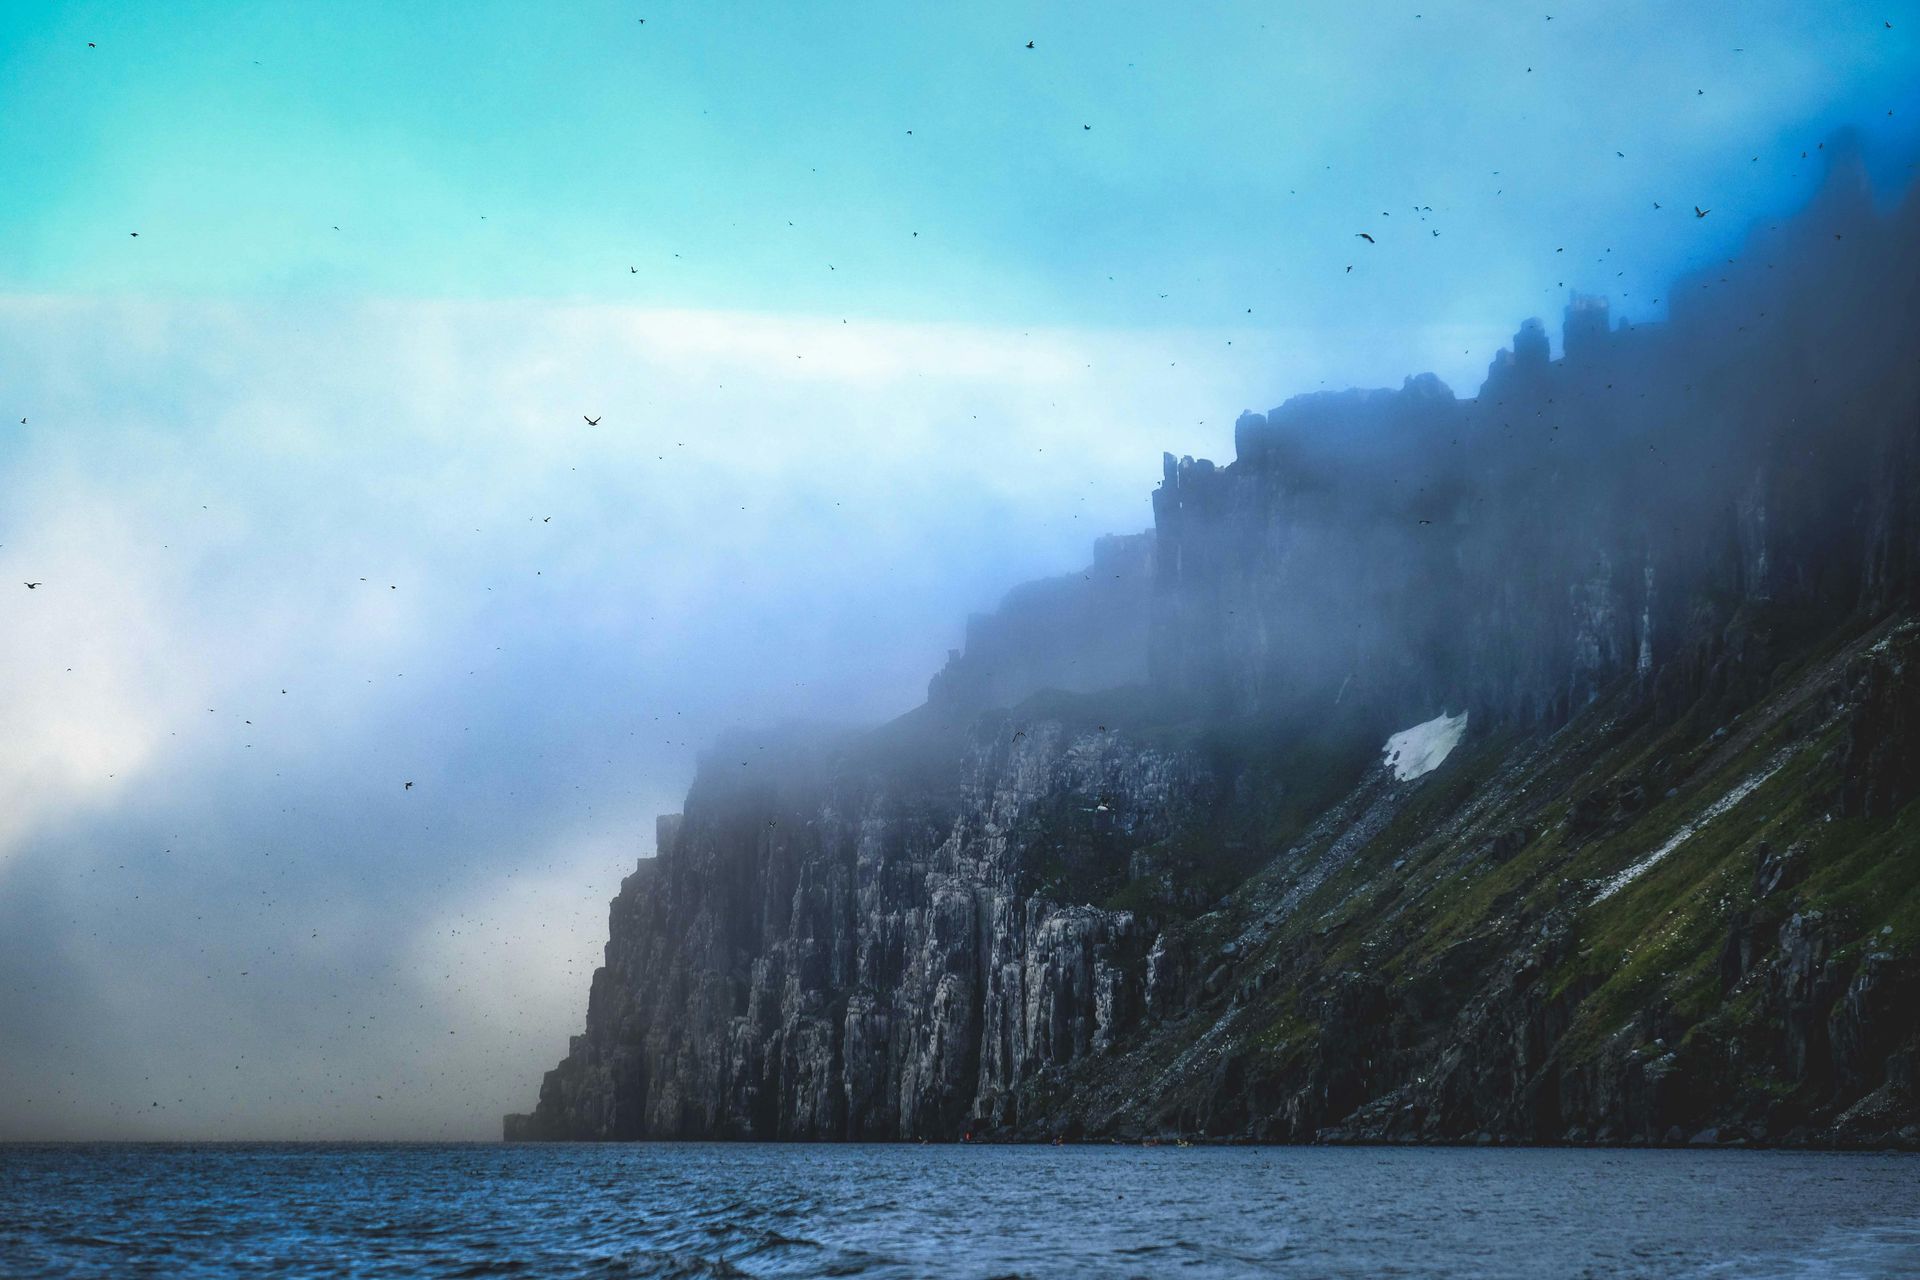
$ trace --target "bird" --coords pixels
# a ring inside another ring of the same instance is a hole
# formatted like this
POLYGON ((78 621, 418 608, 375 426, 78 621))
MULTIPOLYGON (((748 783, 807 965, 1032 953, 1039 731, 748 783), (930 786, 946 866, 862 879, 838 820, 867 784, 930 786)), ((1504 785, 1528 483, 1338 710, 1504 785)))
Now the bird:
POLYGON ((1370 243, 1376 243, 1374 239, 1370 234, 1363 232, 1359 233, 1355 233, 1358 238, 1364 239, 1370 243))
POLYGON ((138 238, 139 234, 136 230, 132 232, 130 232, 130 236, 134 238, 138 238))
POLYGON ((590 426, 595 426, 599 425, 600 417, 587 417, 583 414, 583 420, 590 426))
POLYGON ((26 582, 24 584, 26 588, 30 590, 35 589, 43 583, 37 582, 26 582))
POLYGON ((406 790, 411 790, 414 784, 412 781, 405 781, 403 789, 406 790))
POLYGON ((630 266, 630 274, 637 274, 637 268, 630 266))
POLYGON ((1027 42, 1025 47, 1030 50, 1035 48, 1034 42, 1030 40, 1027 42))
POLYGON ((1703 218, 1709 214, 1711 210, 1702 209, 1698 206, 1694 206, 1694 211, 1696 218, 1703 218))

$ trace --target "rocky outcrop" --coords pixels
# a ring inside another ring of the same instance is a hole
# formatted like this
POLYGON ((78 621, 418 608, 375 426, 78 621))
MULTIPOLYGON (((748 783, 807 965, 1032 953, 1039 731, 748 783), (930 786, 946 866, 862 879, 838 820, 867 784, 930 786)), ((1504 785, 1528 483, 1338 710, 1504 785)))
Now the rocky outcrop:
POLYGON ((968 618, 964 648, 950 651, 946 666, 929 682, 928 703, 952 713, 1009 707, 1040 691, 1095 692, 1143 682, 1147 676, 1147 620, 1155 535, 1151 531, 1133 535, 1111 535, 1095 540, 1092 562, 1083 572, 1027 583, 1009 592, 996 611, 968 618))
POLYGON ((1208 767, 1191 755, 1128 742, 1106 727, 993 718, 979 723, 956 758, 936 762, 903 787, 898 763, 952 727, 940 721, 902 725, 883 743, 866 743, 824 771, 810 765, 811 745, 737 742, 739 777, 710 767, 694 790, 677 836, 625 882, 612 914, 607 967, 595 978, 586 1032, 543 1087, 539 1111, 513 1123, 518 1137, 714 1136, 776 1138, 948 1136, 975 1120, 1012 1124, 1021 1087, 1078 1058, 1108 1052, 1145 1010, 1147 934, 1131 911, 1070 902, 1064 891, 1114 867, 1150 866, 1150 850, 1198 818, 1215 790, 1208 767))
POLYGON ((1877 215, 1845 154, 1804 216, 1758 235, 1743 258, 1676 286, 1668 325, 1629 325, 1592 297, 1570 301, 1556 361, 1544 325, 1527 322, 1471 400, 1422 375, 1393 390, 1315 394, 1239 419, 1233 463, 1166 457, 1149 535, 1101 542, 1089 571, 1020 589, 979 619, 915 713, 867 734, 738 736, 721 742, 612 905, 606 963, 592 981, 586 1027, 507 1137, 871 1139, 1185 1134, 1277 1141, 1920 1142, 1914 1068, 1920 1049, 1920 469, 1920 210, 1877 215), (1419 772, 1380 758, 1381 743, 1440 725, 1468 727, 1419 772))

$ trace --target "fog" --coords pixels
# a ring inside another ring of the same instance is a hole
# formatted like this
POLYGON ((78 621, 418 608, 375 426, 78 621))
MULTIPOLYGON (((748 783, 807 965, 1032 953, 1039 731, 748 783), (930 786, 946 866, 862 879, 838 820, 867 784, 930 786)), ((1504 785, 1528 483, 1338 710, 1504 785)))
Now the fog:
POLYGON ((14 1123, 36 1133, 388 1133, 375 1096, 407 1098, 409 1132, 471 1134, 474 1113, 498 1112, 577 1019, 613 886, 650 847, 653 815, 677 809, 697 751, 728 725, 794 718, 869 723, 917 704, 968 608, 987 606, 1011 582, 1082 563, 1098 531, 1148 522, 1141 461, 1186 405, 1239 391, 1201 336, 1028 334, 561 307, 381 306, 297 317, 229 309, 30 305, 9 311, 4 339, 40 373, 11 465, 5 571, 42 585, 9 610, 8 670, 4 758, 6 1082, 14 1123), (189 426, 147 407, 159 379, 187 387, 189 426))
MULTIPOLYGON (((0 149, 34 193, 0 215, 0 584, 0 767, 0 1137, 491 1137, 578 1028, 611 894, 686 790, 698 751, 730 726, 798 719, 869 725, 915 707, 965 622, 1018 582, 1085 564, 1096 535, 1147 528, 1161 451, 1231 459, 1236 414, 1324 386, 1386 385, 1432 370, 1467 397, 1524 315, 1555 315, 1569 288, 1613 294, 1616 314, 1660 318, 1665 280, 1723 256, 1750 227, 1799 204, 1820 175, 1795 157, 1841 123, 1860 123, 1883 190, 1910 170, 1914 8, 1851 13, 1811 30, 1790 6, 1740 8, 1745 35, 1634 70, 1634 52, 1669 19, 1651 7, 1544 48, 1539 19, 1396 14, 1381 44, 1331 8, 1253 58, 1254 10, 1205 28, 1235 52, 1215 70, 1197 33, 1164 59, 1091 10, 1003 43, 1016 14, 974 15, 946 87, 902 70, 939 43, 917 20, 862 53, 892 73, 795 105, 820 72, 766 29, 664 9, 648 29, 698 31, 697 52, 637 88, 597 90, 582 119, 672 107, 672 141, 629 174, 601 175, 598 135, 567 129, 568 62, 543 45, 515 75, 542 106, 518 139, 424 111, 364 68, 379 31, 331 31, 288 72, 359 96, 298 107, 209 99, 207 61, 241 53, 235 26, 196 41, 141 10, 96 51, 128 60, 99 108, 68 57, 92 21, 78 9, 18 24, 0 72, 85 163, 12 137, 0 149), (344 226, 250 190, 249 158, 274 135, 273 179, 309 206, 336 180, 344 226), (1090 156, 1049 135, 1012 178, 1001 160, 1036 124, 1036 102, 1094 141, 1090 156), (986 67, 1031 39, 1060 60, 1017 93, 986 67), (585 193, 544 168, 572 158, 622 193, 619 230, 585 193), (1424 92, 1455 105, 1455 124, 1380 133, 1424 92), (102 124, 96 110, 170 106, 168 137, 102 124), (836 159, 815 190, 771 163, 793 148, 836 159), (391 133, 361 156, 340 137, 387 101, 391 133), (908 128, 951 135, 925 162, 880 147, 901 147, 908 128), (1468 56, 1526 68, 1490 87, 1461 67, 1468 56), (1711 106, 1675 125, 1695 80, 1711 106), (1648 159, 1619 177, 1615 141, 1648 159)), ((432 76, 440 90, 510 48, 514 32, 478 22, 432 76)), ((295 61, 288 31, 253 33, 295 61)))

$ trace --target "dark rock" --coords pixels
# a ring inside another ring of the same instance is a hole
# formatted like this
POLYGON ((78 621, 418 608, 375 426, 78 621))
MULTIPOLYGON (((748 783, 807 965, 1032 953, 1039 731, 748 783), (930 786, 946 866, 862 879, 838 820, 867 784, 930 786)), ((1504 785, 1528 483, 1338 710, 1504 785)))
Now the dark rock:
POLYGON ((1920 410, 1911 352, 1920 348, 1920 199, 1880 215, 1839 167, 1807 218, 1768 233, 1761 252, 1681 283, 1668 325, 1610 329, 1604 301, 1574 299, 1557 363, 1539 321, 1525 324, 1472 400, 1421 374, 1396 389, 1316 393, 1238 419, 1232 463, 1166 455, 1150 534, 1100 542, 1092 571, 1015 589, 932 681, 927 705, 870 733, 773 735, 710 760, 612 904, 605 961, 590 984, 585 1030, 505 1132, 512 1139, 873 1139, 1182 1133, 1266 1140, 1875 1143, 1913 1130, 1920 1013, 1910 936, 1883 934, 1915 885, 1910 808, 1920 797, 1920 410), (1404 780, 1378 763, 1387 735, 1464 708, 1471 731, 1436 771, 1404 780))

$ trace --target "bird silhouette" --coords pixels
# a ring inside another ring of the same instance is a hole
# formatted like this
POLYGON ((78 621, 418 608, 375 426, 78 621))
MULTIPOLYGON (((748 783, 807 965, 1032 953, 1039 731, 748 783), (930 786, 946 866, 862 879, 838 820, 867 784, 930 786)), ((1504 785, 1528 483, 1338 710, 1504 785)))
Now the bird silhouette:
POLYGON ((1708 215, 1711 211, 1706 209, 1702 209, 1698 206, 1694 206, 1694 212, 1697 218, 1703 218, 1708 215))
POLYGON ((403 789, 406 790, 410 790, 415 784, 411 781, 405 781, 403 789))
POLYGON ((1025 47, 1030 50, 1035 48, 1034 42, 1030 40, 1027 42, 1025 47))
POLYGON ((28 590, 36 589, 43 583, 37 582, 26 582, 24 584, 28 590))
POLYGON ((597 426, 601 420, 600 417, 587 417, 583 415, 584 421, 590 426, 597 426))
POLYGON ((1364 239, 1370 243, 1377 243, 1370 234, 1362 232, 1363 233, 1355 233, 1358 238, 1364 239))

